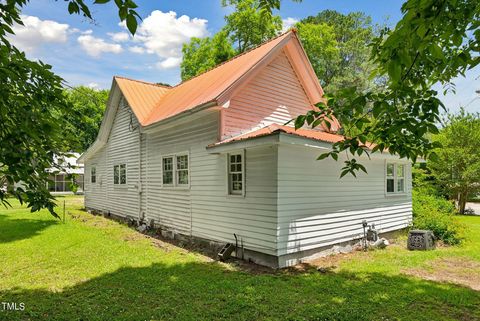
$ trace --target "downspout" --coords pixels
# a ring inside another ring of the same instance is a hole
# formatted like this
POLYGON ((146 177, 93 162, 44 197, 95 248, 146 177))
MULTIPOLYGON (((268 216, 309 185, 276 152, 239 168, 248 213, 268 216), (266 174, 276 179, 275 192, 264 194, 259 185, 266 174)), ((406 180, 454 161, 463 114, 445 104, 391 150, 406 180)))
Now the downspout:
POLYGON ((143 185, 142 178, 142 133, 140 129, 139 132, 139 150, 138 161, 139 167, 138 165, 139 170, 138 189, 138 201, 139 206, 138 219, 139 223, 143 221, 144 217, 143 213, 142 202, 143 185))

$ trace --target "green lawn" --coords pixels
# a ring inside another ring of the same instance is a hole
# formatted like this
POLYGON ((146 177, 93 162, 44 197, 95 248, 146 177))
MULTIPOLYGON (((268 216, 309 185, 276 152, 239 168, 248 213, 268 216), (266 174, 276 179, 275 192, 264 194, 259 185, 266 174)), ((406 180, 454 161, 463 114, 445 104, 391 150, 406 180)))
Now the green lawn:
POLYGON ((47 212, 33 213, 15 203, 13 209, 0 209, 0 302, 24 302, 25 311, 4 311, 0 304, 0 320, 172 320, 216 320, 220 319, 241 320, 480 320, 480 292, 459 285, 429 281, 404 274, 409 271, 430 274, 440 273, 444 262, 459 262, 456 273, 465 277, 480 275, 480 217, 466 217, 461 219, 469 226, 469 239, 462 247, 442 248, 429 252, 409 252, 399 245, 376 251, 355 253, 342 258, 332 272, 322 274, 311 268, 305 272, 283 271, 273 273, 255 273, 244 271, 232 264, 216 263, 201 255, 189 252, 165 243, 153 241, 121 224, 81 212, 82 202, 79 197, 66 197, 68 216, 65 224, 54 219, 47 212))

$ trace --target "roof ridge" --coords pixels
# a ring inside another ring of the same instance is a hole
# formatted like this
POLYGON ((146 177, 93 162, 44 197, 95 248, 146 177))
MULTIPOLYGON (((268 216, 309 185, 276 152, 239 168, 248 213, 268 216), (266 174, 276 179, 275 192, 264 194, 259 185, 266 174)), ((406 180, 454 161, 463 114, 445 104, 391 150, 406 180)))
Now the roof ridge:
POLYGON ((294 34, 296 33, 296 29, 295 28, 291 28, 285 32, 278 35, 270 39, 266 40, 266 41, 247 50, 217 65, 207 70, 176 85, 171 88, 175 88, 178 87, 188 82, 205 74, 218 68, 223 65, 232 61, 254 50, 258 49, 258 48, 271 42, 291 32, 294 34))
POLYGON ((155 83, 145 81, 141 80, 134 79, 122 76, 115 75, 114 78, 118 78, 125 79, 125 80, 137 82, 142 83, 148 85, 159 87, 167 89, 171 89, 175 87, 163 85, 155 83))

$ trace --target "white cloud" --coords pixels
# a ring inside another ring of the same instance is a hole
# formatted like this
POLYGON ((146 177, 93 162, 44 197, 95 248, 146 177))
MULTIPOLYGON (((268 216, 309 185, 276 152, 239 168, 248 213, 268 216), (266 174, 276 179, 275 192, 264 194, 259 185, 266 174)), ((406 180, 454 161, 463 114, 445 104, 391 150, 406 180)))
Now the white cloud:
POLYGON ((125 32, 118 32, 116 33, 108 33, 108 34, 114 42, 124 42, 129 40, 130 38, 129 34, 125 32))
POLYGON ((93 31, 92 29, 87 29, 89 30, 82 31, 81 34, 84 35, 90 35, 94 32, 93 31))
POLYGON ((87 54, 93 57, 99 57, 103 53, 112 53, 117 54, 122 52, 123 48, 118 44, 108 43, 104 40, 100 38, 97 38, 89 34, 85 34, 87 35, 82 35, 77 38, 78 43, 79 43, 83 50, 85 50, 87 54))
POLYGON ((88 84, 87 83, 87 87, 88 87, 95 90, 99 90, 100 87, 98 83, 92 82, 88 84))
POLYGON ((287 31, 297 23, 299 22, 299 20, 295 18, 291 17, 287 17, 287 18, 282 20, 283 25, 282 30, 282 32, 286 32, 287 31))
POLYGON ((162 69, 167 69, 174 68, 180 65, 182 58, 172 57, 170 57, 166 59, 162 61, 161 61, 156 64, 157 68, 162 69))
POLYGON ((133 47, 129 47, 128 50, 133 53, 141 54, 145 53, 145 49, 143 47, 137 46, 131 46, 133 47))
POLYGON ((24 24, 23 26, 17 24, 13 26, 13 31, 16 33, 10 37, 14 45, 28 53, 32 53, 41 46, 46 43, 65 43, 68 39, 68 33, 69 25, 50 20, 42 20, 37 17, 33 16, 22 15, 21 18, 24 24))
MULTIPOLYGON (((140 45, 128 48, 131 52, 140 53, 146 52, 150 54, 156 54, 161 60, 156 67, 163 69, 176 67, 180 65, 182 54, 181 50, 183 43, 189 42, 191 37, 204 37, 208 35, 207 26, 207 19, 191 18, 185 15, 177 17, 177 13, 172 11, 166 12, 155 10, 146 18, 142 22, 139 26, 136 34, 133 40, 140 45)), ((124 22, 119 25, 125 27, 124 22)))

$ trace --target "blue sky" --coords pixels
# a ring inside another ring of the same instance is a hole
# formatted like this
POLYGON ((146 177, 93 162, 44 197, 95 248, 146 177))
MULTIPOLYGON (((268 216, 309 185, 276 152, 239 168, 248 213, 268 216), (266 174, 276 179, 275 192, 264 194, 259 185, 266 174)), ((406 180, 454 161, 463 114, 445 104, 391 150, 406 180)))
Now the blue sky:
MULTIPOLYGON (((28 57, 41 60, 53 66, 54 70, 71 85, 86 85, 98 88, 110 88, 112 76, 117 75, 154 82, 165 82, 176 85, 181 79, 178 65, 181 60, 181 45, 193 36, 202 37, 213 34, 224 25, 224 17, 230 9, 221 7, 220 0, 137 1, 139 13, 143 18, 137 34, 133 39, 119 23, 117 12, 113 4, 91 6, 95 22, 91 22, 82 17, 69 15, 64 1, 36 0, 30 2, 23 11, 25 27, 15 27, 17 34, 13 40, 16 45, 27 52, 28 57)), ((286 0, 282 0, 282 8, 279 13, 285 21, 296 21, 325 9, 333 9, 343 13, 362 11, 371 16, 375 23, 386 23, 393 26, 401 17, 400 8, 403 0, 305 0, 301 3, 286 0)), ((469 104, 467 110, 480 112, 480 100, 474 90, 480 89, 480 68, 467 73, 467 78, 456 79, 457 93, 440 97, 451 111, 455 111, 462 105, 469 104)))

